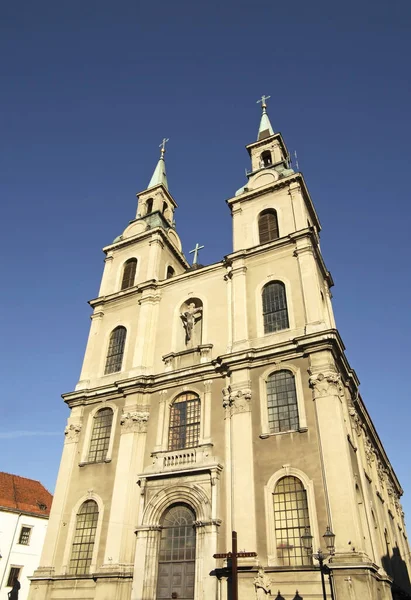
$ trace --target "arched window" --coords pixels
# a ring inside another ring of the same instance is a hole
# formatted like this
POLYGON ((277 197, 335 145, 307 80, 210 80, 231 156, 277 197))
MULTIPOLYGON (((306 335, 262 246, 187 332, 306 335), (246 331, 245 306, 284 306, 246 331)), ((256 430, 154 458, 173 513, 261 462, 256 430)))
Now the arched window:
POLYGON ((120 371, 122 366, 123 357, 126 337, 126 331, 125 327, 121 326, 115 328, 112 332, 110 336, 109 346, 107 356, 105 368, 105 374, 108 374, 120 371))
POLYGON ((162 207, 162 214, 164 214, 167 209, 168 206, 166 202, 164 200, 162 207))
POLYGON ((76 522, 76 526, 69 565, 69 572, 71 575, 88 574, 91 564, 99 513, 97 503, 93 500, 87 500, 81 506, 77 514, 76 522))
POLYGON ((295 380, 293 373, 287 370, 282 370, 274 373, 269 376, 267 382, 267 397, 268 419, 269 429, 270 433, 285 432, 285 431, 298 430, 299 426, 299 421, 295 380))
POLYGON ((194 512, 188 507, 184 505, 174 505, 166 511, 162 519, 161 539, 159 555, 157 591, 156 598, 194 598, 196 535, 194 524, 196 518, 194 512))
POLYGON ((121 285, 121 290, 123 290, 132 287, 134 284, 136 270, 137 264, 137 259, 131 258, 125 262, 123 271, 123 275, 121 285))
POLYGON ((263 307, 264 333, 270 333, 280 331, 289 327, 285 287, 282 282, 275 281, 269 283, 264 286, 262 295, 263 307))
POLYGON ((260 244, 263 244, 275 240, 279 238, 279 232, 277 214, 274 209, 270 209, 263 211, 259 214, 258 221, 259 238, 260 244))
POLYGON ((301 481, 297 477, 288 476, 280 479, 277 484, 274 491, 273 498, 277 555, 281 565, 285 566, 308 565, 313 563, 311 557, 302 546, 301 537, 305 532, 306 528, 310 529, 309 515, 308 511, 307 494, 301 481))
POLYGON ((193 447, 198 445, 200 429, 200 401, 197 395, 192 393, 184 393, 175 400, 170 411, 169 435, 168 446, 169 450, 175 450, 193 447))
POLYGON ((109 446, 113 417, 113 412, 111 408, 104 408, 96 412, 94 419, 87 462, 100 462, 105 460, 109 446))
POLYGON ((260 166, 263 167, 267 167, 272 165, 272 160, 271 153, 268 149, 261 154, 260 161, 260 166))
POLYGON ((153 199, 151 198, 146 201, 146 213, 147 215, 151 213, 153 209, 153 199))
POLYGON ((171 278, 175 275, 175 271, 173 267, 169 266, 167 268, 166 278, 168 279, 171 278))

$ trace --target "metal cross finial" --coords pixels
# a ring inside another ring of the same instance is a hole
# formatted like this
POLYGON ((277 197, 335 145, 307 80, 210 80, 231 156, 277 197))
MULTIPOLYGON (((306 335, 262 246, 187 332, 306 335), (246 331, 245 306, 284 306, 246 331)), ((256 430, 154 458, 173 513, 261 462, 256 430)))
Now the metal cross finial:
POLYGON ((267 106, 266 101, 272 96, 268 96, 262 95, 261 99, 258 100, 257 103, 261 103, 262 105, 262 109, 265 110, 267 106))
POLYGON ((166 151, 165 146, 166 144, 169 140, 169 138, 163 138, 162 142, 159 146, 161 149, 161 157, 163 157, 166 151))
POLYGON ((197 242, 196 245, 194 249, 188 252, 190 253, 194 253, 193 261, 193 265, 197 264, 198 254, 199 250, 203 249, 204 248, 204 244, 203 246, 199 246, 199 245, 197 242))

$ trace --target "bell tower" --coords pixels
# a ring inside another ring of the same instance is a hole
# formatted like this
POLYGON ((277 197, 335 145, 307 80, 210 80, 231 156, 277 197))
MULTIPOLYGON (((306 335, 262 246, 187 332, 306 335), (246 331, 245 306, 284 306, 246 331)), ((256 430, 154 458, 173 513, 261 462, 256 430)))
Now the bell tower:
POLYGON ((253 247, 274 239, 285 237, 292 233, 312 226, 318 233, 320 229, 320 223, 301 173, 296 173, 291 167, 289 153, 281 134, 274 132, 267 111, 267 101, 270 96, 263 96, 258 102, 261 103, 262 113, 256 141, 246 146, 251 162, 251 169, 247 174, 248 182, 235 192, 235 197, 228 200, 233 219, 233 247, 234 251, 253 247), (267 227, 273 231, 268 237, 264 232, 267 227), (268 214, 274 215, 272 219, 266 218, 268 214))

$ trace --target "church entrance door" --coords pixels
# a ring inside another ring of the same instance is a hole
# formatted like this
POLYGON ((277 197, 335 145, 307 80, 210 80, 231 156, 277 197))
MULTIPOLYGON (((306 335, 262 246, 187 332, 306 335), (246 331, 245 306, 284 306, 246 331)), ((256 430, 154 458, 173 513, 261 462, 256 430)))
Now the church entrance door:
POLYGON ((174 505, 166 511, 163 517, 158 569, 157 600, 176 598, 180 600, 194 600, 195 564, 195 554, 196 534, 194 526, 195 516, 192 510, 185 505, 174 505))

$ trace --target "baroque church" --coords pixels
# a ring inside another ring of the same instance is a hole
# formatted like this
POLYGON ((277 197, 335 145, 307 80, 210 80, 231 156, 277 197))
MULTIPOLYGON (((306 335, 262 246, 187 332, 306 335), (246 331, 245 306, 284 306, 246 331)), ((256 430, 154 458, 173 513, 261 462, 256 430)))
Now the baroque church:
POLYGON ((227 201, 232 217, 233 251, 219 262, 206 266, 186 261, 173 218, 177 205, 167 186, 164 147, 147 189, 139 193, 136 216, 105 250, 105 264, 99 294, 90 303, 92 310, 90 331, 80 379, 74 391, 62 396, 71 410, 65 432, 65 441, 42 559, 32 578, 29 600, 219 600, 280 599, 384 600, 410 598, 410 553, 400 498, 403 492, 361 397, 356 374, 345 357, 343 343, 335 324, 330 289, 334 283, 319 248, 320 222, 302 174, 290 167, 290 156, 281 134, 272 129, 264 95, 257 140, 246 146, 251 162, 246 184, 227 201), (237 534, 238 553, 232 548, 233 532, 237 534))

